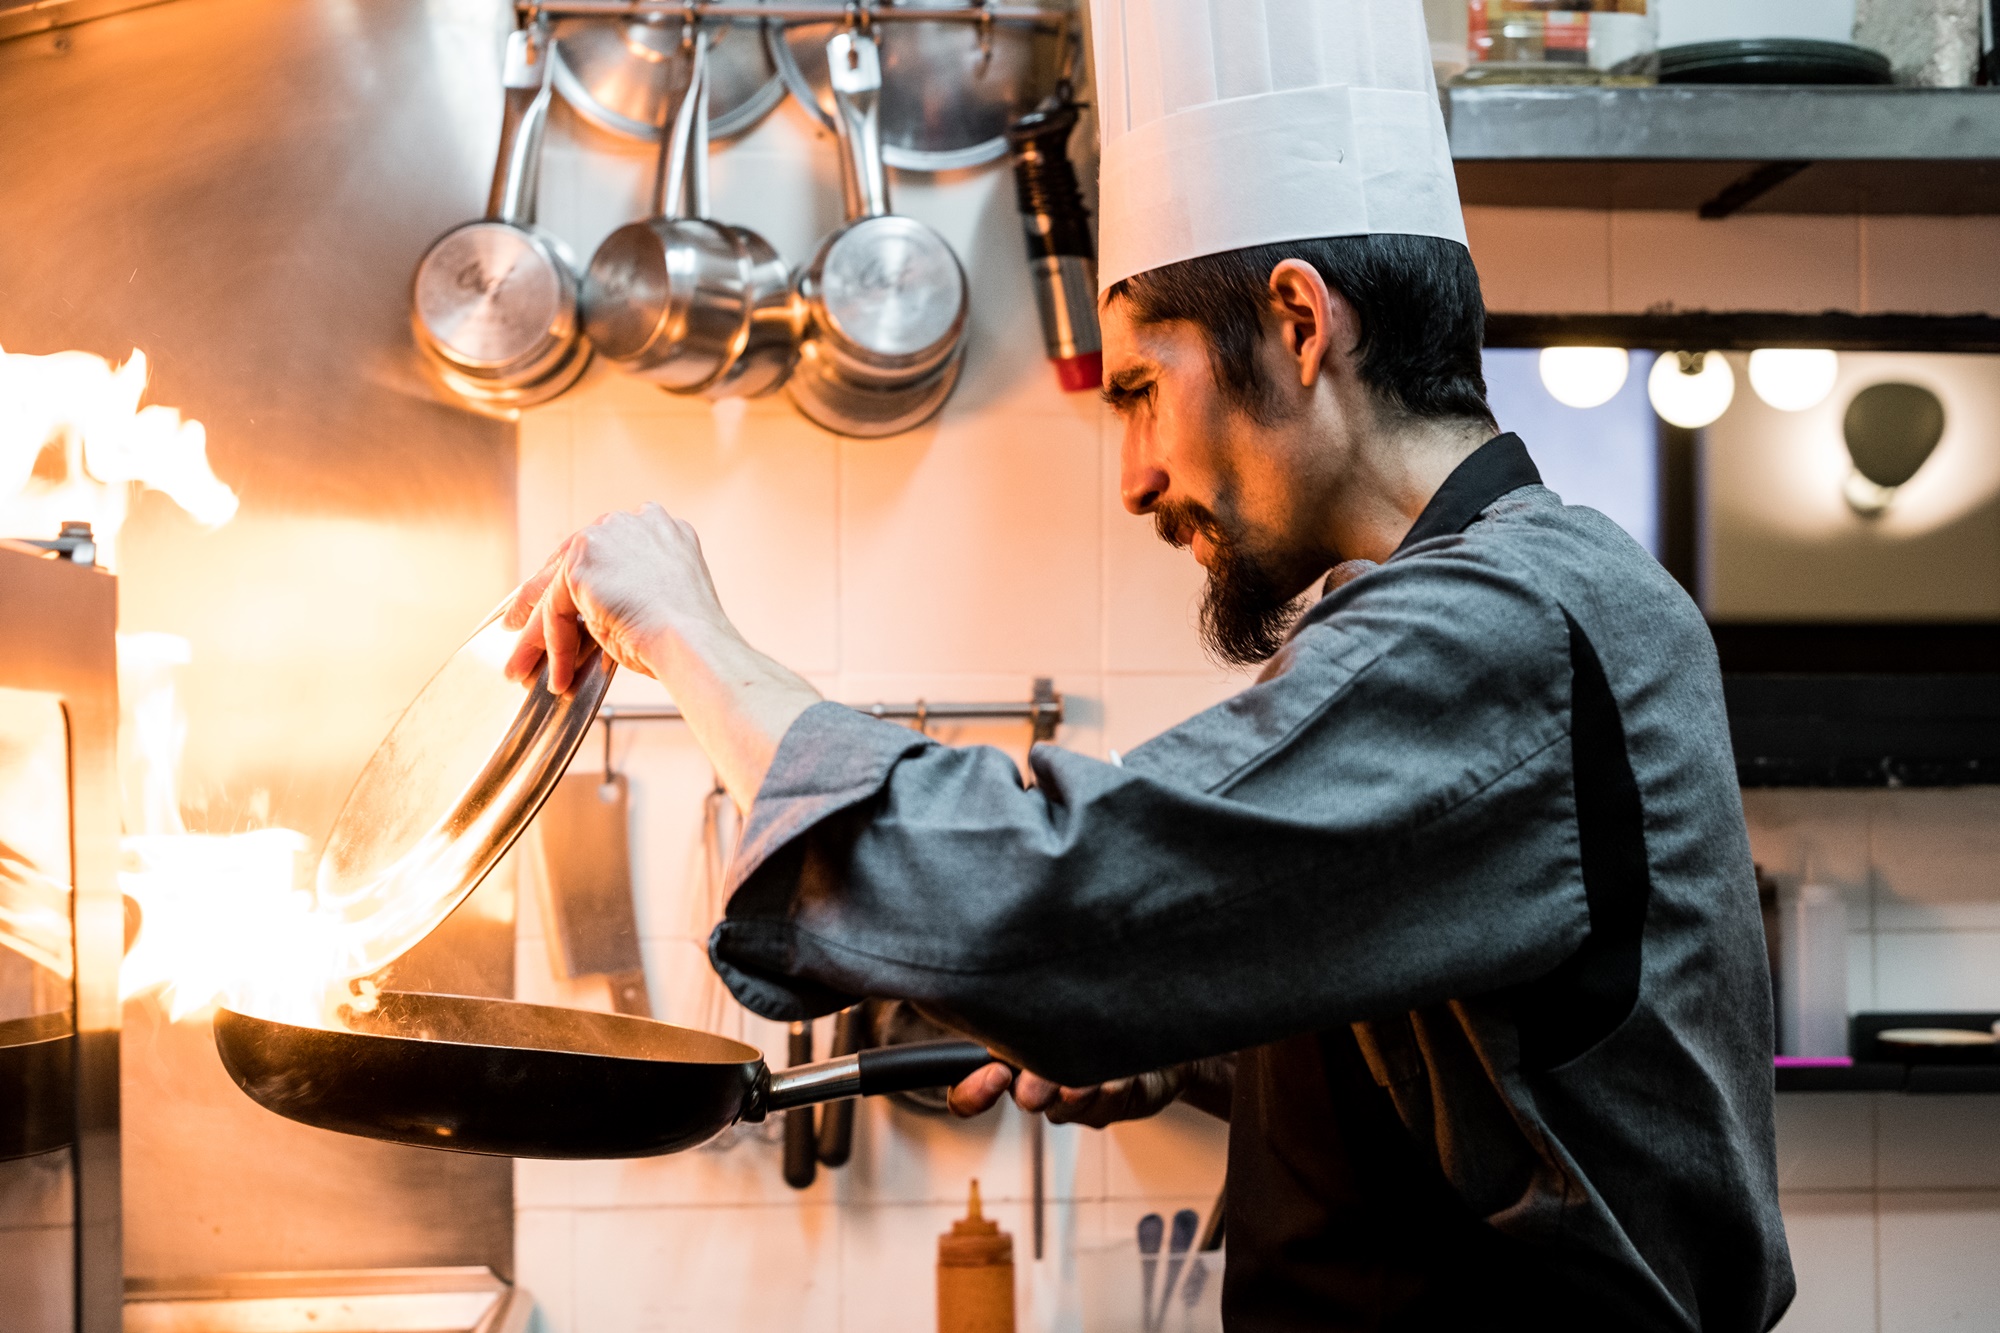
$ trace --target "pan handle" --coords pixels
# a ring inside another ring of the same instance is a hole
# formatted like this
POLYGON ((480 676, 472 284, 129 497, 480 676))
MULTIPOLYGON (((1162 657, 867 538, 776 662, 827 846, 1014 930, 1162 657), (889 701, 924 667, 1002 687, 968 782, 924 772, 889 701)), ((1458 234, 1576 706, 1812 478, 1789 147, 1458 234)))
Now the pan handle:
POLYGON ((999 1058, 976 1042, 947 1040, 865 1050, 858 1054, 768 1073, 768 1083, 755 1093, 743 1119, 759 1120, 769 1113, 856 1096, 873 1095, 952 1085, 999 1058))

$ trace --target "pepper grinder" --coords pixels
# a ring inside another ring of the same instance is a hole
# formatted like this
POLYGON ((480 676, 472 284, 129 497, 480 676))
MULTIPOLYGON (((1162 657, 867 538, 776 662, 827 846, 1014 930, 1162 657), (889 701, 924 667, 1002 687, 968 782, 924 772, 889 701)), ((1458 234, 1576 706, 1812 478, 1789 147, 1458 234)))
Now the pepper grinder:
POLYGON ((954 1222, 950 1231, 938 1237, 937 1282, 938 1333, 1015 1333, 1013 1237, 982 1215, 977 1179, 971 1182, 967 1216, 954 1222))

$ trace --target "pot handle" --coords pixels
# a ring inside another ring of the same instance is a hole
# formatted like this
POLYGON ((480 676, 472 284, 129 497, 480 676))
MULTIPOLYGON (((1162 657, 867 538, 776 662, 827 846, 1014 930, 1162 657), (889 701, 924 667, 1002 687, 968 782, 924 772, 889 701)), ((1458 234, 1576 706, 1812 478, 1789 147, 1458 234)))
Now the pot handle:
POLYGON ((533 27, 509 33, 503 72, 505 98, 500 146, 488 201, 486 218, 522 226, 533 225, 538 187, 541 143, 553 92, 551 75, 555 49, 547 23, 541 19, 533 27))
POLYGON ((697 24, 691 36, 691 65, 688 83, 669 131, 664 128, 653 193, 653 216, 692 219, 708 216, 708 145, 707 32, 697 24))
POLYGON ((761 1119, 764 1114, 855 1096, 874 1095, 952 1085, 999 1058, 975 1041, 945 1040, 866 1050, 854 1055, 768 1073, 768 1085, 744 1119, 761 1119))
POLYGON ((834 123, 842 148, 842 176, 846 218, 850 221, 890 213, 887 179, 882 155, 879 118, 881 79, 879 52, 874 36, 864 32, 842 31, 827 41, 827 59, 835 110, 834 123))

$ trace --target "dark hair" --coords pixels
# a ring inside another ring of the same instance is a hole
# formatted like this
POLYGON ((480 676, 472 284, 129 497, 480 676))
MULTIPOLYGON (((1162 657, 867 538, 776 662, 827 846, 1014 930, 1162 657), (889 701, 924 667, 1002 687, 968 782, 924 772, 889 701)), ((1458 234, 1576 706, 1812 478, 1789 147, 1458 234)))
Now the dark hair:
POLYGON ((1257 357, 1271 300, 1269 282, 1272 270, 1286 258, 1307 261, 1353 306, 1360 320, 1360 378, 1392 413, 1422 418, 1461 418, 1491 422, 1482 370, 1484 311, 1478 276, 1467 248, 1455 242, 1428 236, 1387 234, 1316 238, 1241 249, 1178 262, 1121 280, 1107 294, 1128 302, 1135 319, 1148 323, 1185 321, 1201 328, 1209 344, 1214 376, 1223 393, 1258 420, 1269 419, 1269 389, 1257 357))

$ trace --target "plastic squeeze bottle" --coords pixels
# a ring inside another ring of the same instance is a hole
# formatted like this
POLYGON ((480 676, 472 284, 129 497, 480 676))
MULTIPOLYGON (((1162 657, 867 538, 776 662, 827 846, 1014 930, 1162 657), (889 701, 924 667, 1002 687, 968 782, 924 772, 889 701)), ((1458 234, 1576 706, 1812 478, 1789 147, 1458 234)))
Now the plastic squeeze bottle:
POLYGON ((938 1237, 937 1282, 938 1333, 1015 1333, 1013 1237, 982 1216, 977 1179, 971 1181, 968 1215, 954 1222, 950 1231, 938 1237))

